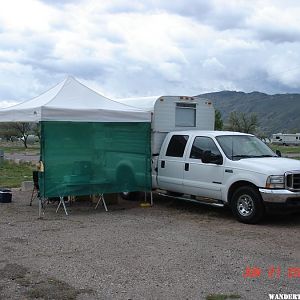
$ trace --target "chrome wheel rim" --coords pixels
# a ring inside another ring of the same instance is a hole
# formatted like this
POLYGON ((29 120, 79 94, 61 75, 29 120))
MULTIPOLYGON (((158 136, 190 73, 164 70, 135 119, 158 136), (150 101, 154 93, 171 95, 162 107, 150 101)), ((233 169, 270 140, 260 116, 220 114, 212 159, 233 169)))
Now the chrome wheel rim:
POLYGON ((243 216, 243 217, 247 217, 251 215, 253 213, 254 209, 254 202, 252 198, 248 195, 244 194, 246 195, 241 195, 238 199, 237 203, 237 207, 239 214, 243 216))

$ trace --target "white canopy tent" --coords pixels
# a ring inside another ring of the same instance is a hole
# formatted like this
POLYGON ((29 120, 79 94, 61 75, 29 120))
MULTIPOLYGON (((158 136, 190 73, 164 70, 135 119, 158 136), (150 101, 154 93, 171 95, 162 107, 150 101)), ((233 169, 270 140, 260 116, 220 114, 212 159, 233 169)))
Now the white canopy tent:
POLYGON ((150 141, 149 137, 151 117, 151 112, 114 101, 103 96, 85 86, 72 77, 67 77, 66 79, 41 95, 32 99, 10 107, 0 109, 0 122, 41 122, 41 159, 43 167, 38 179, 42 197, 39 202, 39 213, 41 217, 41 203, 43 197, 60 197, 60 205, 63 204, 66 215, 67 213, 64 203, 64 196, 100 194, 104 203, 103 193, 113 193, 122 191, 129 188, 133 190, 149 190, 151 185, 150 166, 150 141), (135 176, 140 172, 145 174, 141 180, 122 183, 119 179, 122 169, 121 163, 128 163, 132 168, 132 172, 135 176))
POLYGON ((30 100, 25 101, 19 104, 9 107, 0 110, 0 122, 28 122, 51 121, 63 121, 86 122, 151 122, 151 116, 150 112, 114 101, 103 96, 90 89, 73 78, 69 76, 63 81, 41 95, 30 100))
POLYGON ((131 98, 127 98, 115 99, 120 103, 125 104, 136 107, 143 110, 147 111, 154 112, 154 108, 156 101, 162 97, 163 96, 150 96, 148 97, 143 97, 131 98))

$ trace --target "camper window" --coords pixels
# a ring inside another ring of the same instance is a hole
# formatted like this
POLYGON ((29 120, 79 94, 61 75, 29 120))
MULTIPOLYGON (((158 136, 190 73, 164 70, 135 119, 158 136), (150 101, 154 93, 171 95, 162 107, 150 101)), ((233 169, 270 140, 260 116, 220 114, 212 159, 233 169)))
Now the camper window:
POLYGON ((175 123, 175 126, 178 127, 195 127, 196 125, 196 104, 194 103, 176 103, 175 123))

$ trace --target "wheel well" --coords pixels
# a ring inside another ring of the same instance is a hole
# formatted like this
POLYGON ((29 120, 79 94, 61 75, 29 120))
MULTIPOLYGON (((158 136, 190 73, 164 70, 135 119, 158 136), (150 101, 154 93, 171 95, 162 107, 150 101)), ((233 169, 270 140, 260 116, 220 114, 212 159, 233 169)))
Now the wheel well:
POLYGON ((239 181, 234 183, 230 186, 227 196, 228 204, 230 204, 232 197, 235 191, 242 186, 250 186, 256 188, 257 188, 257 186, 250 182, 246 181, 239 181))
POLYGON ((116 175, 116 181, 118 185, 123 185, 125 184, 127 186, 125 191, 128 191, 132 192, 132 187, 135 187, 136 185, 136 175, 134 171, 129 164, 122 164, 117 168, 116 175), (130 187, 130 189, 128 190, 127 189, 130 187))
POLYGON ((129 174, 133 176, 134 176, 134 173, 132 167, 127 164, 122 164, 117 167, 117 169, 116 173, 118 180, 120 177, 118 176, 121 176, 121 179, 124 175, 125 177, 129 174))

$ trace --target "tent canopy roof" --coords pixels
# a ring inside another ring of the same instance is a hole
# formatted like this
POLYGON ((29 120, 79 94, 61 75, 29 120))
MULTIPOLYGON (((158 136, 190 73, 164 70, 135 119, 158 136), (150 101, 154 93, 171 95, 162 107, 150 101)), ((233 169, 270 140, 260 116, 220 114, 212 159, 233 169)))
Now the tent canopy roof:
POLYGON ((19 104, 9 107, 0 110, 0 122, 28 122, 51 121, 64 121, 87 122, 150 122, 151 118, 150 113, 144 110, 117 102, 103 96, 90 89, 73 78, 69 76, 63 81, 41 95, 30 100, 25 101, 19 104))
POLYGON ((159 98, 163 97, 161 96, 150 96, 148 97, 127 98, 117 99, 115 100, 121 103, 136 107, 144 110, 153 112, 155 104, 159 98))

